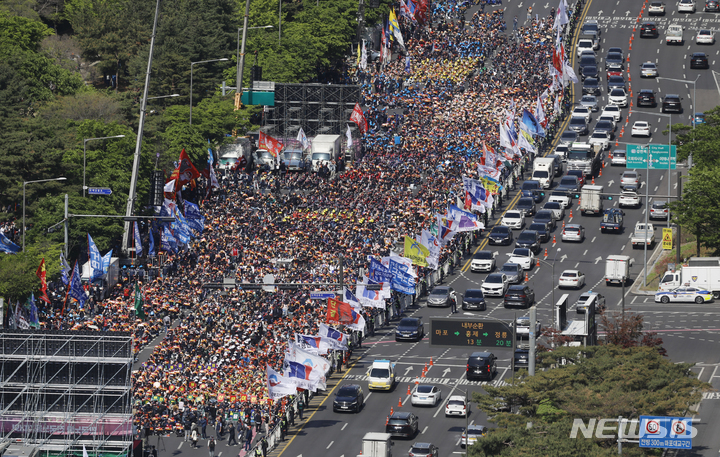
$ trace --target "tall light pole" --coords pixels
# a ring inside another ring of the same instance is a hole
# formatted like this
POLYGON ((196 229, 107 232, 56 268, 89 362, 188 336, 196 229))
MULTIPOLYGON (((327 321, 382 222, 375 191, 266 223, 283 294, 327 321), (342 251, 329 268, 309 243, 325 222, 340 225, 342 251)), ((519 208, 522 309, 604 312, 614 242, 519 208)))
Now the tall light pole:
POLYGON ((555 303, 554 297, 555 297, 554 293, 556 288, 554 271, 556 260, 558 254, 563 249, 557 248, 555 255, 551 264, 548 260, 541 260, 538 258, 535 259, 539 262, 551 265, 551 276, 552 274, 551 283, 551 298, 552 302, 551 304, 551 308, 553 323, 553 327, 560 331, 557 327, 555 320, 555 313, 554 309, 555 303))
POLYGON ((111 139, 116 138, 124 138, 126 135, 116 135, 114 136, 101 137, 93 138, 87 138, 83 140, 83 199, 86 195, 86 188, 87 190, 86 181, 86 144, 88 141, 97 140, 111 139))
POLYGON ((242 76, 244 69, 244 61, 246 37, 247 30, 260 29, 269 29, 274 27, 270 25, 255 27, 247 27, 247 15, 243 27, 238 28, 237 55, 236 63, 237 61, 236 78, 236 93, 242 94, 242 76), (240 31, 243 30, 242 41, 242 47, 241 49, 240 31))
POLYGON ((66 177, 57 177, 59 178, 44 179, 40 180, 26 181, 23 182, 23 203, 22 207, 23 209, 22 232, 22 250, 24 253, 25 243, 25 233, 26 229, 25 214, 26 190, 26 185, 32 183, 36 183, 54 181, 63 181, 67 179, 66 177))
POLYGON ((191 62, 191 73, 190 96, 190 109, 189 122, 192 126, 192 113, 193 91, 193 68, 195 64, 209 63, 211 62, 226 61, 230 59, 224 58, 215 59, 193 62, 191 62))
MULTIPOLYGON (((672 144, 671 146, 672 125, 671 121, 672 117, 672 114, 664 114, 660 113, 657 115, 661 116, 668 117, 668 124, 669 128, 668 139, 668 170, 667 175, 668 181, 667 186, 668 190, 667 194, 669 199, 671 188, 671 184, 670 186, 671 176, 670 172, 671 166, 671 156, 672 158, 671 150, 672 144)), ((646 204, 646 211, 649 211, 649 203, 646 199, 645 206, 646 204)), ((670 216, 667 219, 667 227, 670 228, 670 216)), ((648 161, 648 167, 651 165, 648 161)))
MULTIPOLYGON (((696 84, 701 75, 702 74, 698 74, 695 80, 688 80, 671 78, 663 77, 656 77, 657 81, 662 79, 689 84, 693 84, 693 108, 691 111, 692 122, 692 126, 693 132, 695 129, 695 124, 694 113, 697 109, 696 94, 696 84)), ((690 156, 688 159, 688 168, 690 168, 692 161, 690 156)), ((694 134, 693 136, 693 142, 694 140, 694 134)))
POLYGON ((646 239, 644 243, 644 270, 643 268, 644 276, 643 287, 647 287, 647 250, 648 246, 647 239, 648 215, 649 211, 647 207, 649 199, 649 172, 651 165, 650 147, 650 143, 646 144, 647 158, 646 177, 645 188, 646 186, 645 203, 646 206, 645 211, 645 221, 646 239))

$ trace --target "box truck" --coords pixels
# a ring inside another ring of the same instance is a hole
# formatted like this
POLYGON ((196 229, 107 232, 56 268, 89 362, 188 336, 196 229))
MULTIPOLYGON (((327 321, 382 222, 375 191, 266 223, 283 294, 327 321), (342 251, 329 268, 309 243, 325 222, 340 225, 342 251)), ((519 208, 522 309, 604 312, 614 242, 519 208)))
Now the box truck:
POLYGON ((603 186, 595 185, 586 185, 582 187, 580 195, 580 209, 581 215, 594 214, 602 214, 603 210, 603 205, 601 193, 603 192, 603 186))
POLYGON ((392 457, 391 445, 392 446, 391 436, 389 433, 369 432, 365 434, 363 439, 361 456, 357 457, 392 457))
POLYGON ((688 265, 684 265, 681 269, 668 270, 663 276, 659 285, 659 291, 669 291, 681 286, 690 286, 711 291, 715 299, 720 299, 720 257, 713 257, 703 258, 695 257, 688 260, 688 265))
POLYGON ((623 255, 611 255, 606 258, 605 277, 606 285, 609 285, 613 283, 622 284, 624 281, 626 285, 630 278, 630 274, 629 270, 631 265, 631 260, 629 256, 623 255))
POLYGON ((339 156, 341 152, 341 135, 318 135, 312 140, 311 147, 311 168, 315 173, 319 169, 323 162, 331 162, 336 160, 339 156))

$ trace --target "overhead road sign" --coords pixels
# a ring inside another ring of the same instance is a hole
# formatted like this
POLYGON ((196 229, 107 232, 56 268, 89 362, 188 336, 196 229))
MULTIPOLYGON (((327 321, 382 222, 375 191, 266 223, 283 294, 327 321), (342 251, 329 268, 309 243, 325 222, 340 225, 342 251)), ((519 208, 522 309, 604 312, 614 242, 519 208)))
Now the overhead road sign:
POLYGON ((110 188, 94 187, 89 187, 88 190, 88 194, 91 195, 110 195, 112 194, 112 190, 110 188))
POLYGON ((508 322, 462 318, 431 318, 430 323, 431 330, 430 339, 430 346, 487 347, 503 347, 512 348, 513 330, 508 322))
MULTIPOLYGON (((676 169, 676 162, 677 158, 675 145, 670 146, 666 144, 649 144, 650 169, 668 169, 668 159, 670 162, 670 169, 676 169)), ((626 168, 641 169, 647 169, 648 154, 647 145, 629 144, 626 147, 626 168)))
POLYGON ((336 298, 336 296, 335 292, 319 291, 314 291, 310 292, 310 299, 315 300, 319 300, 332 299, 336 298))

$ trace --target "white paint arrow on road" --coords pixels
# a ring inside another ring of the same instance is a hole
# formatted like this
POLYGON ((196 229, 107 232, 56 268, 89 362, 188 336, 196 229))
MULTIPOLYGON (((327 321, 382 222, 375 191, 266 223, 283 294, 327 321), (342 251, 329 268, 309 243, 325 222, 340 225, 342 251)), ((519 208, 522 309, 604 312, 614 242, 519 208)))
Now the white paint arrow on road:
POLYGON ((549 8, 549 3, 545 3, 547 4, 544 6, 545 9, 549 8))
POLYGON ((628 16, 629 16, 631 12, 629 11, 630 10, 626 11, 625 15, 628 16))
POLYGON ((599 255, 595 260, 595 264, 597 265, 602 259, 601 255, 600 257, 599 255))
POLYGON ((614 182, 614 180, 609 180, 608 182, 608 186, 612 186, 614 182))
POLYGON ((599 10, 598 12, 598 16, 602 16, 603 12, 603 10, 599 10))
POLYGON ((414 367, 410 366, 406 368, 405 373, 404 375, 407 376, 409 372, 413 370, 413 368, 414 367))
POLYGON ((494 251, 493 254, 493 256, 497 256, 499 255, 499 251, 494 251))
POLYGON ((562 257, 561 255, 560 262, 562 262, 567 259, 567 255, 565 253, 562 257))
POLYGON ((451 370, 449 367, 444 370, 443 371, 443 377, 446 377, 447 375, 451 370))

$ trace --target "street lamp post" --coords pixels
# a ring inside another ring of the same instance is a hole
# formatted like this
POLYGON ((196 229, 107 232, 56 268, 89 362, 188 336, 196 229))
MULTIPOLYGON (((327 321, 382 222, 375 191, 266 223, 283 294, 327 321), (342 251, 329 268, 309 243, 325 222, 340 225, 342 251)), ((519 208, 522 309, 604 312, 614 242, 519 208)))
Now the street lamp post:
MULTIPOLYGON (((552 274, 551 283, 551 301, 552 299, 551 307, 553 326, 556 330, 560 331, 561 329, 557 328, 558 325, 555 321, 555 312, 554 308, 555 304, 555 295, 554 293, 556 288, 554 270, 556 261, 558 253, 563 250, 559 247, 556 251, 555 255, 551 264, 551 276, 552 274)), ((536 259, 537 261, 543 263, 548 264, 551 262, 544 260, 536 259)))
POLYGON ((645 185, 646 189, 645 202, 646 207, 645 210, 645 221, 646 239, 644 243, 644 270, 643 268, 644 276, 643 287, 647 287, 647 243, 647 238, 648 216, 649 210, 647 206, 649 199, 649 171, 651 167, 650 144, 649 142, 646 146, 647 156, 646 179, 645 185))
POLYGON ((116 138, 124 138, 126 135, 117 135, 113 136, 102 137, 92 138, 87 138, 83 140, 83 197, 85 197, 87 188, 86 183, 86 144, 88 141, 97 140, 111 139, 116 138))
POLYGON ((26 184, 32 183, 36 183, 54 181, 63 181, 67 179, 66 177, 57 177, 59 178, 44 179, 40 180, 26 181, 23 182, 23 203, 22 207, 23 209, 22 232, 22 250, 24 253, 25 243, 25 233, 26 229, 25 216, 26 189, 26 184))
POLYGON ((212 62, 225 61, 230 60, 226 58, 221 58, 219 59, 215 59, 193 62, 191 62, 191 73, 190 96, 190 109, 189 122, 192 126, 192 112, 193 90, 193 68, 195 64, 208 63, 212 62))
POLYGON ((238 28, 237 55, 236 63, 237 61, 236 78, 236 93, 242 94, 242 76, 244 69, 244 61, 246 37, 247 35, 246 31, 256 29, 268 29, 274 27, 271 25, 252 27, 247 28, 247 19, 246 19, 243 27, 238 28), (240 31, 243 30, 242 41, 242 46, 241 48, 240 31))
MULTIPOLYGON (((669 129, 668 138, 668 159, 667 186, 668 190, 667 195, 670 196, 671 188, 670 182, 671 180, 671 176, 670 172, 671 166, 671 156, 672 158, 671 149, 671 145, 672 125, 671 121, 672 117, 672 114, 664 114, 660 113, 659 116, 668 117, 669 121, 668 122, 669 129)), ((649 203, 646 199, 645 206, 646 204, 646 212, 649 211, 649 203)), ((667 227, 670 228, 670 219, 668 216, 667 223, 667 227)), ((650 163, 648 160, 648 168, 650 167, 650 163)))

